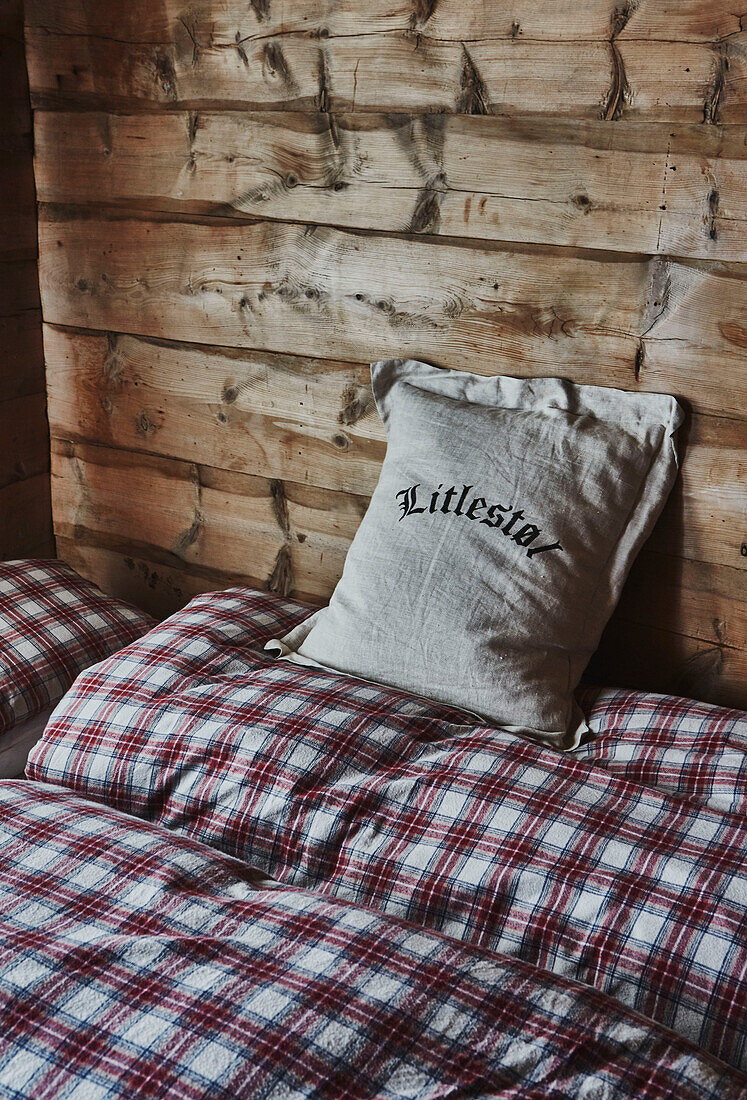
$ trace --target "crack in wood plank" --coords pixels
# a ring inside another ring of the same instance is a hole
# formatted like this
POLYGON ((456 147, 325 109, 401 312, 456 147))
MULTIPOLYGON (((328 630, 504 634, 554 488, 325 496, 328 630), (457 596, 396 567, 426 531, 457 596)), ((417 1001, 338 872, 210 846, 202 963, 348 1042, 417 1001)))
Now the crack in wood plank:
POLYGON ((200 45, 197 37, 197 33, 194 24, 191 27, 184 17, 180 17, 179 22, 186 32, 192 46, 192 56, 191 63, 193 67, 197 65, 200 54, 200 45))
POLYGON ((464 43, 462 43, 462 64, 460 76, 460 91, 456 104, 457 113, 473 115, 487 115, 491 113, 488 107, 487 89, 473 60, 464 43))
POLYGON ((614 121, 621 117, 627 99, 630 95, 630 88, 628 82, 623 58, 618 45, 617 39, 638 7, 639 0, 627 0, 624 4, 613 11, 609 43, 612 57, 612 83, 601 117, 606 121, 614 121))
POLYGON ((270 482, 270 491, 274 514, 280 528, 286 539, 290 538, 291 532, 286 493, 284 483, 278 479, 272 479, 270 482))
POLYGON ((667 257, 653 257, 650 263, 650 276, 647 290, 644 313, 644 329, 640 336, 641 340, 650 334, 654 328, 666 314, 669 308, 672 283, 670 263, 667 257))
POLYGON ((286 542, 282 545, 277 554, 273 568, 266 581, 267 590, 283 597, 288 597, 293 594, 295 587, 295 582, 290 545, 286 542))
POLYGON ((713 76, 713 80, 705 98, 703 112, 703 123, 718 125, 720 120, 720 112, 725 96, 725 90, 726 78, 729 68, 728 47, 726 43, 718 42, 714 48, 715 58, 713 76))
POLYGON ((659 213, 657 233, 656 251, 659 252, 664 219, 664 213, 666 210, 666 194, 668 185, 671 149, 671 139, 667 144, 662 183, 662 192, 659 207, 659 213))
POLYGON ((718 215, 720 198, 718 189, 713 188, 709 193, 707 201, 708 205, 708 221, 707 223, 708 235, 711 240, 717 240, 717 226, 716 222, 718 215))

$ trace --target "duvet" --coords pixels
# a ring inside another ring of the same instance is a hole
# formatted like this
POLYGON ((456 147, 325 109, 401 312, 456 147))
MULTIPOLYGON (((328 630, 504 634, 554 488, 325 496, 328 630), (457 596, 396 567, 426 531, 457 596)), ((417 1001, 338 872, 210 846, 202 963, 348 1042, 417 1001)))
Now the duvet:
POLYGON ((742 1076, 599 993, 517 960, 466 945, 364 908, 272 883, 248 864, 215 852, 206 846, 75 797, 55 786, 7 781, 0 783, 0 1096, 52 1100, 91 1100, 102 1097, 237 1098, 346 1097, 610 1097, 733 1100, 745 1094, 742 1076))
MULTIPOLYGON (((51 836, 67 804, 96 832, 90 856, 109 834, 114 845, 122 821, 144 838, 158 831, 172 844, 193 845, 202 860, 273 881, 250 901, 287 913, 300 903, 325 913, 366 913, 391 947, 400 928, 423 937, 425 961, 447 944, 457 968, 444 982, 457 997, 472 957, 505 969, 505 983, 491 978, 482 994, 485 1024, 507 1035, 486 989, 507 1005, 519 979, 577 996, 581 1018, 622 1018, 672 1044, 662 1062, 673 1072, 685 1050, 716 1072, 714 1058, 733 1067, 727 1086, 744 1096, 747 1055, 747 882, 745 866, 747 782, 745 721, 741 713, 636 693, 588 691, 582 701, 595 739, 565 755, 481 724, 465 713, 329 672, 268 659, 261 647, 310 613, 298 604, 240 589, 195 599, 185 610, 80 677, 57 709, 27 768, 51 836)), ((597 1080, 589 1066, 574 1083, 533 1082, 529 1052, 513 1084, 479 1070, 471 1095, 626 1095, 617 1082, 586 1093, 580 1082, 597 1080)), ((413 1054, 408 1085, 370 1084, 374 1095, 462 1095, 446 1072, 413 1054)), ((163 913, 159 866, 150 859, 132 873, 138 914, 163 913)), ((70 910, 94 913, 102 895, 99 880, 86 886, 83 867, 68 892, 70 910)), ((586 1045, 572 1036, 573 1012, 562 1009, 556 1019, 557 1042, 583 1059, 586 1045)), ((658 1062, 630 1031, 627 1052, 655 1078, 658 1062)), ((142 918, 114 903, 130 934, 142 918)), ((503 1048, 492 1031, 487 1043, 504 1071, 503 1048)), ((297 1081, 282 1096, 313 1092, 297 1081)), ((45 870, 43 837, 32 849, 45 870)), ((458 1056, 471 1064, 472 1039, 458 1056)), ((549 1036, 539 1010, 528 1013, 549 1036)), ((467 1032, 448 1024, 450 1041, 467 1032)), ((42 944, 36 956, 40 966, 50 949, 42 944)), ((404 1034, 399 1018, 390 1018, 394 1032, 404 1034)), ((688 1095, 692 1074, 676 1093, 688 1095)), ((197 996, 209 1004, 213 987, 197 996)), ((630 1095, 648 1095, 638 1082, 630 1095)), ((144 963, 159 984, 160 970, 144 963)))

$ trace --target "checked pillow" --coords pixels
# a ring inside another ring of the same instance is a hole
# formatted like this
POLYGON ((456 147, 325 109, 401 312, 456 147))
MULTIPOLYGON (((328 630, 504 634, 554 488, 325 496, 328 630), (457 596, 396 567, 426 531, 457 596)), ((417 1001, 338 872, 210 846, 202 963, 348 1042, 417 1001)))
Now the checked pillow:
POLYGON ((26 559, 0 563, 0 737, 58 702, 82 671, 143 635, 156 621, 132 605, 109 596, 62 561, 26 559))

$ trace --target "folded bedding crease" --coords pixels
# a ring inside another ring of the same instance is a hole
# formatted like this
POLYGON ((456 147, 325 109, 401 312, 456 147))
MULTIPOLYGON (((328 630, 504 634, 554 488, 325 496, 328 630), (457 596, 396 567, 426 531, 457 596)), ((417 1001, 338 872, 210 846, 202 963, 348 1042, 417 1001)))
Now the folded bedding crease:
POLYGON ((456 709, 328 671, 269 659, 262 645, 310 615, 311 608, 244 588, 195 598, 185 609, 80 677, 56 709, 42 739, 32 752, 26 774, 40 791, 55 790, 55 799, 84 799, 93 823, 103 807, 198 845, 204 857, 230 857, 289 891, 311 892, 327 904, 352 906, 448 938, 455 950, 480 950, 591 990, 735 1069, 747 1069, 747 819, 747 726, 743 713, 660 696, 587 688, 580 697, 595 739, 567 754, 491 727, 456 709))

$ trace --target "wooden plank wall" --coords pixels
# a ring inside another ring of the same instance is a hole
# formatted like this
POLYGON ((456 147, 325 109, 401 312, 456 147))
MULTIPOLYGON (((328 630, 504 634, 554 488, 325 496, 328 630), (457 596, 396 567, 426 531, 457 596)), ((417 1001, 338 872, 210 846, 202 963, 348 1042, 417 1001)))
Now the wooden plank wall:
POLYGON ((111 0, 29 0, 26 33, 35 121, 42 291, 51 422, 55 527, 60 554, 105 586, 165 614, 198 590, 243 580, 321 602, 329 596, 377 476, 385 445, 366 379, 370 359, 404 354, 483 373, 562 374, 578 381, 677 394, 690 411, 681 480, 629 583, 594 670, 599 677, 726 702, 746 703, 744 499, 739 481, 747 391, 744 363, 747 346, 747 31, 731 0, 493 0, 111 0))
POLYGON ((36 209, 32 157, 31 122, 23 38, 23 18, 20 0, 0 0, 0 561, 26 556, 45 557, 54 556, 50 499, 49 442, 44 381, 41 320, 38 283, 36 209))

